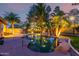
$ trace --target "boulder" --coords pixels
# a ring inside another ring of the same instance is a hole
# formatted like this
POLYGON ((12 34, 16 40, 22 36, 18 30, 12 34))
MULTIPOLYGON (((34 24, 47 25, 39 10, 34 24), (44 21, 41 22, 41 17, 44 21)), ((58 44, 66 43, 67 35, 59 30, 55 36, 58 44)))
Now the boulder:
POLYGON ((63 42, 59 44, 59 46, 54 50, 56 51, 66 53, 69 51, 70 47, 68 43, 67 42, 63 42))

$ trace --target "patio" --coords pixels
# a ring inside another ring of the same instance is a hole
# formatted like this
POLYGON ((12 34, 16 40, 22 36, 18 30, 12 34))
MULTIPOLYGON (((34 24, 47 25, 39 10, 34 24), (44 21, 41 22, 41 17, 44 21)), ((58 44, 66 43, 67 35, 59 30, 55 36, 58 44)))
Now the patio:
POLYGON ((17 37, 15 38, 10 38, 4 39, 4 44, 0 46, 0 53, 1 55, 10 56, 8 55, 15 56, 70 56, 71 54, 70 55, 71 52, 64 53, 56 51, 55 51, 48 53, 35 52, 27 48, 27 46, 29 42, 29 40, 28 39, 24 37, 20 38, 19 36, 19 38, 17 37))

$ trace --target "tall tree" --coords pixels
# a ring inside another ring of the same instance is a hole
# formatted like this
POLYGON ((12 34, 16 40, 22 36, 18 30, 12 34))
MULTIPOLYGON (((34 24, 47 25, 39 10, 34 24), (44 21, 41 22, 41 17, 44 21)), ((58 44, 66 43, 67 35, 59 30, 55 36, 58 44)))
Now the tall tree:
POLYGON ((77 9, 73 9, 69 12, 69 16, 74 16, 72 18, 74 19, 70 19, 72 22, 73 27, 74 25, 73 31, 73 36, 76 32, 76 28, 75 24, 78 24, 79 22, 79 18, 78 20, 79 16, 79 10, 77 9))
POLYGON ((79 10, 77 9, 73 9, 68 13, 71 15, 78 16, 79 14, 79 10))
POLYGON ((14 25, 15 23, 19 23, 20 22, 19 18, 21 18, 17 16, 19 15, 12 12, 5 12, 4 17, 4 19, 9 21, 11 23, 12 27, 13 35, 14 33, 14 25))
POLYGON ((59 6, 56 6, 54 10, 53 11, 52 15, 55 16, 53 15, 57 16, 61 16, 65 15, 64 11, 61 10, 59 6))
POLYGON ((55 33, 54 34, 56 38, 56 47, 58 44, 58 39, 61 33, 67 30, 69 30, 70 26, 71 28, 71 23, 65 18, 61 16, 55 16, 51 18, 52 26, 54 30, 55 33))
POLYGON ((28 20, 29 22, 33 22, 33 21, 37 23, 37 26, 41 28, 42 30, 45 26, 46 24, 47 26, 47 20, 48 22, 50 12, 51 10, 50 6, 46 6, 48 5, 41 3, 37 3, 39 4, 34 4, 31 8, 28 15, 28 20))
POLYGON ((41 3, 37 3, 39 4, 34 4, 31 8, 28 14, 28 17, 26 17, 30 20, 32 17, 39 18, 41 16, 43 16, 44 19, 48 19, 49 15, 49 14, 51 10, 50 6, 46 6, 48 5, 41 3))

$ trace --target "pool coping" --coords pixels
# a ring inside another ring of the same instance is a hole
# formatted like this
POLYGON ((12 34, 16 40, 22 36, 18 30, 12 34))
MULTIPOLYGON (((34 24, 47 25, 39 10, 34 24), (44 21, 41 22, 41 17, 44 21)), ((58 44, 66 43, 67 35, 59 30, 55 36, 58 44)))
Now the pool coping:
POLYGON ((79 52, 71 45, 71 39, 69 37, 68 43, 72 50, 79 56, 79 52))

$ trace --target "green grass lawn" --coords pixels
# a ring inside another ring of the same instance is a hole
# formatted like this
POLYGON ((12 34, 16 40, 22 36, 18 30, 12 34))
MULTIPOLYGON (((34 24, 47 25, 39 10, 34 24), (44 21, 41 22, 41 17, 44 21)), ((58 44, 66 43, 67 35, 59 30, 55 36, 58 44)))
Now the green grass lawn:
POLYGON ((72 46, 79 51, 79 37, 77 36, 72 36, 69 38, 73 39, 71 41, 72 46))

